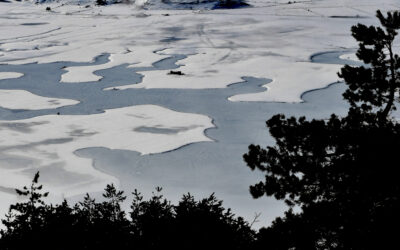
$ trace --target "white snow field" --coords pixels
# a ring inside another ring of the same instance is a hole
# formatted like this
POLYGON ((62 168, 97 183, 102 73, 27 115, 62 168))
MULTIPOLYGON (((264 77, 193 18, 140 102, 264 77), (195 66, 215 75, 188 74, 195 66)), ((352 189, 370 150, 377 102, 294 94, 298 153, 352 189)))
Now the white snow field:
MULTIPOLYGON (((113 87, 105 86, 103 91, 120 90, 115 92, 158 89, 183 90, 227 89, 247 76, 273 80, 257 92, 234 93, 227 99, 234 105, 243 102, 257 102, 302 103, 302 93, 315 89, 320 89, 338 81, 339 64, 310 62, 311 56, 318 53, 334 51, 343 51, 342 59, 355 60, 354 51, 358 46, 351 36, 350 28, 357 23, 378 24, 374 14, 378 8, 384 11, 400 9, 399 0, 321 0, 297 1, 291 4, 286 1, 249 0, 250 8, 210 10, 206 9, 188 10, 164 9, 156 7, 147 8, 146 1, 140 1, 136 4, 121 4, 99 7, 88 1, 62 1, 40 4, 29 2, 0 2, 0 108, 0 216, 4 215, 9 204, 18 200, 12 189, 28 184, 38 169, 43 177, 41 181, 52 194, 54 199, 77 196, 87 192, 100 192, 107 183, 120 181, 112 172, 96 170, 96 160, 77 156, 76 151, 87 148, 135 151, 143 155, 155 155, 180 149, 186 145, 201 142, 218 142, 204 131, 217 126, 216 133, 220 129, 207 114, 184 112, 146 103, 134 106, 122 106, 81 115, 48 114, 46 110, 81 104, 83 100, 38 95, 36 91, 40 86, 26 74, 17 70, 19 66, 62 62, 79 63, 65 66, 57 84, 79 86, 86 83, 94 85, 102 83, 105 78, 100 72, 124 65, 130 70, 137 68, 142 77, 138 83, 128 78, 128 84, 115 81, 113 87), (176 62, 182 75, 169 74, 171 69, 148 70, 154 63, 178 54, 184 57, 176 62), (32 93, 22 89, 11 89, 13 79, 25 80, 31 85, 32 93), (12 66, 14 72, 2 70, 2 65, 12 66), (101 55, 107 55, 107 61, 95 61, 101 55), (20 110, 24 110, 28 118, 18 117, 20 110), (3 83, 9 85, 3 89, 3 83)), ((237 195, 236 184, 227 182, 226 187, 214 192, 229 205, 235 205, 233 211, 249 220, 267 204, 259 201, 253 203, 247 190, 237 195)), ((283 206, 271 202, 271 207, 264 209, 262 220, 257 227, 265 225, 282 212, 283 206)), ((216 170, 210 179, 224 180, 223 170, 216 170)), ((169 189, 182 195, 186 190, 176 187, 171 180, 169 189)), ((152 186, 158 186, 157 180, 153 180, 152 186)), ((237 131, 240 134, 252 131, 237 131)), ((189 104, 182 102, 182 108, 189 104)), ((244 162, 240 168, 246 169, 244 162)))
POLYGON ((79 103, 78 101, 65 99, 60 99, 43 97, 35 95, 27 91, 23 90, 4 90, 0 89, 0 107, 11 109, 39 110, 42 109, 56 108, 69 105, 74 105, 79 103))
POLYGON ((23 75, 22 73, 14 72, 0 72, 0 80, 8 79, 12 79, 22 77, 23 75))

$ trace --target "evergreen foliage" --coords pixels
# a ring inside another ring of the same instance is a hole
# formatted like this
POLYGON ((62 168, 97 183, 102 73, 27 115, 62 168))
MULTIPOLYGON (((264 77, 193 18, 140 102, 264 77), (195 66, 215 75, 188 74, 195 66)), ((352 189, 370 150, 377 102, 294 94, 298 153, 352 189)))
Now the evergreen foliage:
POLYGON ((103 195, 104 201, 98 202, 88 194, 84 197, 83 201, 71 206, 65 201, 55 206, 46 204, 42 199, 49 194, 41 192, 42 186, 38 184, 39 172, 34 178, 30 188, 25 187, 17 191, 19 195, 24 196, 29 200, 11 206, 9 212, 3 222, 5 229, 1 230, 0 246, 1 250, 40 249, 44 250, 53 249, 68 250, 93 249, 99 250, 106 249, 191 249, 250 249, 254 243, 256 234, 251 228, 249 224, 240 217, 236 217, 222 206, 222 202, 213 195, 197 202, 191 194, 184 195, 178 205, 174 205, 160 194, 162 188, 157 188, 150 200, 145 200, 139 192, 135 189, 129 218, 121 207, 122 202, 126 199, 123 191, 118 191, 114 185, 107 185, 103 195))
POLYGON ((377 11, 377 16, 380 22, 383 27, 367 26, 360 24, 352 27, 352 35, 359 43, 359 47, 356 56, 366 64, 366 66, 352 67, 347 65, 341 69, 339 76, 343 78, 349 87, 343 96, 350 103, 351 107, 365 113, 377 114, 382 121, 386 120, 390 112, 395 108, 394 103, 396 99, 396 92, 398 95, 400 88, 400 77, 399 73, 400 67, 399 55, 395 54, 393 44, 400 28, 400 16, 399 12, 387 13, 387 18, 379 11, 377 11))
POLYGON ((351 107, 346 117, 331 116, 328 120, 308 120, 304 117, 299 118, 276 115, 266 122, 270 132, 277 142, 275 146, 264 148, 254 145, 249 145, 249 152, 244 155, 244 160, 252 170, 258 169, 265 173, 265 180, 250 187, 251 194, 256 198, 266 195, 285 201, 289 208, 284 217, 276 219, 270 227, 260 231, 258 246, 272 249, 395 249, 400 231, 397 226, 400 222, 400 183, 397 177, 399 167, 398 156, 400 152, 400 125, 390 118, 390 111, 394 110, 396 98, 399 94, 400 74, 400 66, 399 57, 393 53, 393 43, 400 26, 400 16, 398 12, 388 13, 385 18, 379 10, 376 14, 384 28, 360 25, 352 27, 353 36, 359 43, 358 57, 366 65, 359 67, 344 66, 339 74, 349 87, 343 96, 350 103, 351 107), (300 208, 301 212, 295 213, 293 208, 300 208))

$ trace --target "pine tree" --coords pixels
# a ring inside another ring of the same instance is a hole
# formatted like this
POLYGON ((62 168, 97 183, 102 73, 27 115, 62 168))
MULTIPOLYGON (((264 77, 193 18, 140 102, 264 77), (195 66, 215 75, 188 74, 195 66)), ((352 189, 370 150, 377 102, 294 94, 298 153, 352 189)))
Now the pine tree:
POLYGON ((277 218, 270 228, 260 231, 260 242, 264 242, 272 249, 393 249, 400 231, 391 229, 400 223, 400 184, 397 180, 398 164, 397 156, 400 152, 400 125, 390 119, 390 111, 394 109, 400 81, 398 56, 393 53, 393 42, 400 27, 400 17, 398 12, 388 13, 385 18, 379 10, 377 15, 384 29, 372 26, 368 27, 360 24, 352 28, 353 35, 359 44, 357 55, 366 65, 359 67, 344 66, 339 75, 343 77, 349 87, 343 97, 350 102, 351 107, 347 116, 342 118, 332 114, 329 120, 308 120, 304 117, 299 118, 276 115, 266 122, 277 145, 264 148, 254 145, 249 145, 249 152, 244 155, 244 160, 252 170, 258 169, 265 173, 265 180, 250 187, 251 194, 256 198, 266 195, 285 201, 290 208, 283 218, 277 218), (295 207, 300 208, 301 212, 297 214, 293 212, 295 207))
POLYGON ((382 27, 368 26, 361 24, 352 27, 352 35, 359 43, 359 47, 356 56, 366 64, 359 67, 346 66, 341 69, 339 76, 343 78, 348 86, 347 90, 344 94, 344 98, 349 102, 353 110, 365 113, 376 115, 382 121, 387 119, 391 111, 395 109, 396 94, 399 94, 400 86, 400 65, 399 56, 394 53, 394 42, 400 28, 400 16, 399 12, 388 13, 386 18, 380 11, 377 11, 377 16, 381 23, 382 27))

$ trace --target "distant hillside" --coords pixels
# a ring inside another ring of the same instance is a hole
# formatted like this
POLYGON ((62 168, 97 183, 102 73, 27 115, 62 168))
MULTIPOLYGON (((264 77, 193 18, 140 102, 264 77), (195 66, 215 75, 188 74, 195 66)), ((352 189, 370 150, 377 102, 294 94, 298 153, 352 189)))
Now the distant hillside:
POLYGON ((135 4, 144 8, 153 9, 191 9, 195 10, 208 9, 231 9, 251 6, 244 0, 29 0, 32 2, 37 4, 56 3, 60 3, 82 5, 92 4, 95 5, 127 4, 135 4))

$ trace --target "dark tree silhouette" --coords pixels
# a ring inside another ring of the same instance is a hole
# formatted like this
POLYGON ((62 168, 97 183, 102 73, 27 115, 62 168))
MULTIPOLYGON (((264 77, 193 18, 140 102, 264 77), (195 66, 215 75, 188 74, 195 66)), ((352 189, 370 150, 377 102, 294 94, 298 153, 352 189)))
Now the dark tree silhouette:
POLYGON ((234 216, 230 209, 225 209, 222 205, 222 201, 218 200, 213 194, 210 196, 199 201, 195 201, 194 197, 187 193, 175 208, 176 218, 176 224, 177 234, 182 245, 181 249, 185 249, 185 246, 192 245, 191 249, 251 249, 255 238, 255 233, 250 229, 249 225, 243 218, 234 216))
POLYGON ((396 235, 400 233, 400 229, 395 229, 400 222, 400 182, 396 179, 399 166, 398 157, 400 150, 400 125, 390 119, 390 111, 395 108, 395 97, 399 90, 398 56, 393 54, 392 47, 396 32, 400 27, 399 12, 389 13, 386 18, 378 10, 377 15, 385 29, 360 25, 352 27, 353 35, 361 44, 357 56, 368 65, 360 67, 344 66, 340 74, 349 86, 343 97, 350 102, 351 107, 347 116, 342 118, 333 115, 327 120, 307 120, 304 116, 298 119, 277 115, 266 122, 271 134, 276 140, 276 145, 265 148, 253 145, 249 145, 249 152, 244 155, 244 160, 252 170, 258 169, 265 173, 265 181, 250 187, 251 194, 256 198, 267 195, 286 202, 290 209, 283 218, 277 218, 269 228, 260 231, 258 246, 273 249, 392 249, 397 243, 396 235), (301 212, 295 214, 291 209, 295 207, 300 208, 301 212))
POLYGON ((178 205, 173 205, 160 194, 161 189, 157 189, 150 200, 144 201, 142 196, 135 190, 134 195, 135 197, 131 207, 132 208, 131 217, 136 237, 135 241, 140 249, 159 249, 163 248, 184 249, 250 249, 254 243, 255 237, 255 232, 250 228, 249 224, 240 217, 235 217, 228 208, 228 210, 222 207, 222 202, 212 195, 197 202, 191 194, 184 195, 178 205))
POLYGON ((347 66, 343 67, 339 74, 345 81, 349 88, 343 95, 345 99, 349 101, 353 109, 357 109, 363 112, 372 113, 376 112, 380 120, 386 120, 391 110, 395 109, 394 103, 400 87, 400 65, 399 56, 393 52, 393 44, 400 28, 400 17, 399 12, 388 13, 386 18, 380 11, 377 11, 377 16, 383 28, 372 26, 368 27, 362 24, 357 25, 352 27, 352 35, 359 43, 359 48, 357 52, 357 57, 364 62, 366 66, 355 67, 347 66))
MULTIPOLYGON (((174 208, 172 204, 161 195, 161 188, 156 188, 156 192, 148 201, 144 200, 142 195, 136 190, 133 192, 134 198, 132 203, 130 216, 132 221, 133 230, 135 239, 140 249, 159 249, 164 247, 167 245, 171 245, 175 238, 173 222, 174 220, 174 208)), ((175 243, 177 247, 179 243, 175 243)))
POLYGON ((130 233, 130 224, 121 208, 120 204, 125 198, 122 191, 117 191, 113 185, 107 185, 104 195, 105 201, 98 203, 88 195, 85 196, 84 200, 71 208, 66 201, 54 206, 46 204, 42 198, 47 197, 48 193, 41 193, 42 185, 38 185, 39 172, 36 174, 29 188, 25 187, 21 190, 16 190, 19 195, 28 197, 28 201, 10 206, 10 210, 6 217, 2 222, 5 227, 1 232, 0 249, 40 249, 44 250, 51 249, 120 249, 128 249, 130 233))
POLYGON ((48 193, 41 192, 43 186, 38 184, 39 172, 37 172, 34 177, 30 187, 24 186, 22 190, 17 189, 16 191, 19 196, 25 196, 28 200, 22 203, 18 203, 11 205, 5 219, 1 220, 3 224, 8 230, 1 230, 2 239, 7 245, 7 242, 11 242, 15 243, 17 247, 23 244, 23 240, 29 240, 34 243, 35 233, 43 224, 43 217, 46 212, 47 208, 44 203, 43 198, 47 197, 48 193))
POLYGON ((135 190, 129 220, 122 208, 122 203, 126 198, 123 191, 118 191, 114 185, 107 185, 103 195, 104 201, 98 202, 87 194, 82 201, 71 207, 66 201, 56 205, 48 205, 41 199, 48 195, 41 192, 42 186, 38 184, 39 172, 34 177, 31 187, 16 191, 19 195, 26 196, 28 201, 10 206, 10 211, 3 223, 6 228, 1 231, 0 246, 1 250, 39 249, 44 250, 56 249, 63 250, 83 250, 136 249, 140 250, 161 249, 251 249, 254 244, 256 234, 242 218, 234 216, 229 209, 223 208, 222 202, 213 196, 197 201, 190 194, 184 195, 178 205, 174 205, 160 194, 162 188, 158 188, 149 200, 145 200, 141 194, 135 190))

